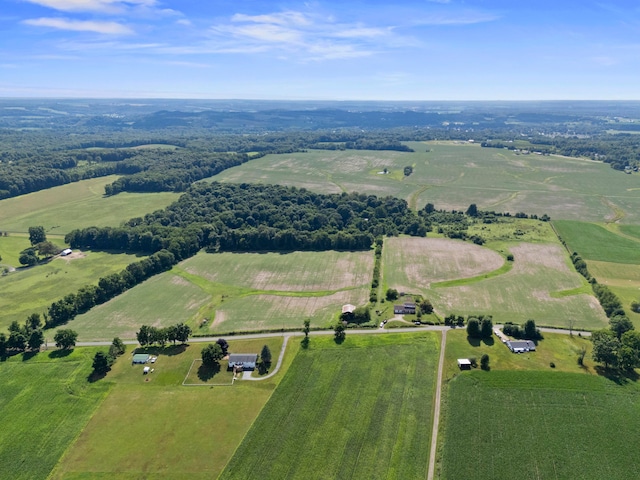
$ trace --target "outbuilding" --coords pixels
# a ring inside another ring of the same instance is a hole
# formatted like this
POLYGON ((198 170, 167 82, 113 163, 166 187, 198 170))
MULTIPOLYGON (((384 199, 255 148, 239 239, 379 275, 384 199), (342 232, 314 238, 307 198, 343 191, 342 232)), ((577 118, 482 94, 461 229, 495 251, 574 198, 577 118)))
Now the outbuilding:
POLYGON ((229 354, 228 363, 228 369, 234 369, 235 366, 240 367, 241 365, 243 371, 255 370, 258 356, 257 354, 229 354))
POLYGON ((62 250, 60 253, 61 256, 66 256, 72 253, 72 249, 69 248, 62 250))
POLYGON ((144 364, 148 363, 150 356, 151 355, 144 353, 146 354, 134 354, 132 360, 132 364, 144 364))
POLYGON ((461 358, 463 359, 457 359, 457 363, 460 370, 470 370, 472 365, 470 360, 465 358, 461 358))
POLYGON ((535 342, 528 340, 523 340, 517 341, 511 340, 504 343, 510 349, 512 353, 522 353, 536 350, 535 342))

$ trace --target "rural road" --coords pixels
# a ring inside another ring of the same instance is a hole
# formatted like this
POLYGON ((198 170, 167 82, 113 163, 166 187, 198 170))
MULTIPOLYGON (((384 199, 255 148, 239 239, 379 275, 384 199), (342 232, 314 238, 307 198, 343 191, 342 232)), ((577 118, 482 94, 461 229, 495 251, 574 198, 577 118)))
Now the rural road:
POLYGON ((431 445, 427 480, 434 480, 437 446, 437 439, 439 426, 441 397, 441 391, 444 361, 447 330, 443 330, 442 334, 440 354, 438 368, 436 387, 436 391, 434 400, 433 423, 431 445))

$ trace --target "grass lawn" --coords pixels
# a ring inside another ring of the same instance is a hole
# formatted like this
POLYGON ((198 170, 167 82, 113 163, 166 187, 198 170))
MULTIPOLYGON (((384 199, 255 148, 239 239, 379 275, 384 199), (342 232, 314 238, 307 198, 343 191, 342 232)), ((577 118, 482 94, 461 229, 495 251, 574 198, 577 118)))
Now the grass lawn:
MULTIPOLYGON (((95 252, 91 251, 73 258, 65 257, 56 258, 48 263, 24 269, 20 269, 5 276, 0 276, 0 309, 3 313, 0 319, 0 329, 5 329, 14 319, 22 324, 31 313, 42 313, 54 302, 88 284, 96 284, 100 277, 120 271, 130 263, 140 260, 137 256, 129 254, 113 254, 105 252, 95 252)), ((15 237, 7 237, 11 240, 15 237)))
POLYGON ((22 479, 29 480, 46 479, 67 448, 81 432, 110 389, 110 383, 88 383, 87 378, 91 370, 92 357, 96 349, 77 348, 68 355, 60 356, 56 350, 41 353, 28 359, 20 355, 0 363, 0 409, 2 413, 2 428, 0 432, 0 453, 1 477, 14 480, 22 479))
POLYGON ((441 470, 440 480, 477 480, 507 478, 538 479, 543 478, 564 479, 628 479, 638 477, 637 460, 628 447, 640 442, 640 391, 634 382, 621 386, 601 376, 549 371, 495 371, 487 372, 480 371, 464 372, 448 384, 447 407, 444 424, 441 470))
POLYGON ((395 478, 402 479, 425 478, 427 472, 432 415, 432 407, 439 346, 439 334, 430 332, 417 335, 395 334, 360 336, 348 334, 343 345, 336 345, 331 338, 312 337, 308 350, 300 351, 289 371, 254 424, 220 478, 225 479, 368 478, 395 478))
MULTIPOLYGON (((153 374, 142 375, 142 365, 132 366, 127 354, 117 362, 104 381, 114 384, 112 391, 52 475, 52 479, 83 479, 87 478, 132 479, 160 478, 183 479, 205 479, 216 478, 231 457, 247 431, 288 368, 299 346, 299 342, 289 342, 282 370, 276 376, 260 382, 237 381, 234 386, 181 386, 182 382, 193 360, 199 357, 203 344, 193 344, 185 348, 179 346, 168 348, 163 352, 158 349, 150 350, 158 355, 153 374)), ((269 344, 275 357, 282 343, 281 338, 238 341, 228 337, 231 353, 259 352, 264 344, 269 344)))
POLYGON ((633 264, 640 265, 640 239, 635 239, 628 236, 619 235, 608 229, 596 224, 577 221, 554 221, 553 223, 560 236, 567 244, 570 250, 578 253, 583 259, 624 264, 633 264))
POLYGON ((314 191, 335 193, 356 191, 367 194, 390 195, 406 199, 412 207, 422 208, 426 203, 433 203, 437 208, 463 210, 473 203, 486 210, 548 214, 554 219, 582 219, 586 221, 600 221, 621 220, 627 224, 640 223, 640 192, 637 188, 637 177, 612 170, 607 164, 584 159, 555 156, 517 155, 511 151, 481 147, 477 144, 437 141, 433 142, 407 142, 415 153, 382 151, 330 151, 314 150, 283 155, 269 155, 246 164, 226 170, 213 178, 219 181, 281 184, 307 188, 314 191), (408 178, 402 175, 403 167, 413 165, 413 173, 408 178), (382 168, 388 168, 390 175, 379 175, 382 168))
MULTIPOLYGON (((0 261, 0 267, 19 268, 21 265, 19 261, 20 252, 25 249, 31 246, 28 236, 17 236, 13 235, 11 236, 0 236, 0 261)), ((52 241, 56 244, 56 239, 52 241)))
POLYGON ((74 229, 96 226, 116 226, 133 217, 142 216, 167 206, 178 198, 179 194, 170 192, 152 193, 123 193, 109 197, 104 197, 104 186, 116 180, 118 176, 109 176, 85 180, 12 198, 0 200, 0 230, 12 232, 27 232, 30 226, 44 225, 47 234, 65 234, 74 229))

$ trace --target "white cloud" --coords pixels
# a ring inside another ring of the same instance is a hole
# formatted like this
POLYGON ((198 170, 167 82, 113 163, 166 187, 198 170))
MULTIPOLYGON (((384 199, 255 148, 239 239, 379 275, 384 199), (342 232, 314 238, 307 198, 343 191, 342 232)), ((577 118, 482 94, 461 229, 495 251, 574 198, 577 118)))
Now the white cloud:
POLYGON ((24 20, 23 23, 33 26, 42 27, 47 27, 61 30, 91 32, 110 35, 128 35, 134 33, 129 27, 115 22, 93 21, 84 21, 72 20, 61 18, 44 18, 30 19, 24 20))
POLYGON ((312 23, 309 18, 300 12, 288 11, 266 15, 259 15, 253 16, 242 14, 236 14, 232 16, 231 21, 234 22, 247 22, 263 24, 269 24, 295 26, 306 26, 312 23))
POLYGON ((121 0, 27 0, 25 1, 60 11, 71 12, 90 11, 94 12, 115 13, 122 11, 128 6, 137 6, 150 7, 156 5, 156 0, 129 0, 125 1, 121 0))
POLYGON ((418 18, 413 21, 413 25, 436 26, 448 26, 469 25, 473 24, 491 22, 499 19, 499 16, 491 13, 475 12, 470 12, 442 13, 435 13, 418 18))

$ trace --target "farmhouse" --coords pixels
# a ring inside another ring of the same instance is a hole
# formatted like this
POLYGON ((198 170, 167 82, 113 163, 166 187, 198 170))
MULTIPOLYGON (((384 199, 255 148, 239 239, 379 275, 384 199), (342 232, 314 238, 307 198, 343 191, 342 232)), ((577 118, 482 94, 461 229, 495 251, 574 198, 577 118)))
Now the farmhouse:
POLYGON ((238 367, 242 367, 242 370, 255 370, 257 361, 257 354, 229 354, 228 363, 228 369, 230 370, 237 366, 238 367))
POLYGON ((404 304, 400 305, 394 305, 394 314, 415 314, 416 312, 416 304, 412 302, 405 302, 404 304))
POLYGON ((522 353, 532 351, 536 351, 535 343, 529 340, 515 341, 512 340, 504 343, 510 349, 512 353, 522 353))
POLYGON ((132 360, 132 364, 145 364, 149 361, 150 355, 148 354, 134 354, 132 360))

